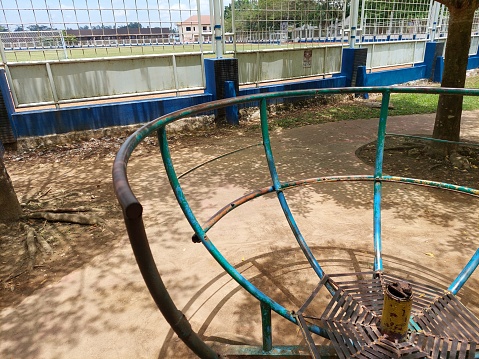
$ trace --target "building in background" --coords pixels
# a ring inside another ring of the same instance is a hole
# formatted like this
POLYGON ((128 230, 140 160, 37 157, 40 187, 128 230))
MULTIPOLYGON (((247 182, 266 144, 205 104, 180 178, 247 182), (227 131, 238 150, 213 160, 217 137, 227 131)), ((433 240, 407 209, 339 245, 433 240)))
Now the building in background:
POLYGON ((199 42, 200 30, 201 26, 201 33, 203 37, 203 42, 211 42, 212 38, 212 27, 210 19, 210 16, 206 15, 201 16, 200 18, 196 15, 194 15, 181 22, 177 23, 179 34, 180 41, 186 43, 199 42))

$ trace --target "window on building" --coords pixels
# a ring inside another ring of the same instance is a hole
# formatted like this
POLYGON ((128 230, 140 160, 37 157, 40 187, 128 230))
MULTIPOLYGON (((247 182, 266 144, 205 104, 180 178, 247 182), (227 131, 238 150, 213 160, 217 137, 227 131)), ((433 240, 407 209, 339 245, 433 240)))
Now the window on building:
POLYGON ((193 27, 193 31, 196 31, 196 27, 193 27))
POLYGON ((203 26, 202 30, 203 28, 203 31, 207 31, 207 26, 203 26))
POLYGON ((191 27, 188 27, 187 25, 186 30, 187 31, 191 31, 191 27))

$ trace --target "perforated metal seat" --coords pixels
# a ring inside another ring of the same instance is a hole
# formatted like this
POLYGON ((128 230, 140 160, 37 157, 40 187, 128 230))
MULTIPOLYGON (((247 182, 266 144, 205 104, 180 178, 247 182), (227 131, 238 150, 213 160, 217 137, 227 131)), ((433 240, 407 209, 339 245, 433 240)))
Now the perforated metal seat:
POLYGON ((401 279, 380 273, 370 272, 326 275, 315 290, 297 313, 302 332, 314 358, 320 358, 311 335, 307 329, 307 325, 314 324, 325 328, 337 353, 340 358, 474 358, 479 341, 479 321, 457 298, 448 291, 416 283, 411 283, 414 294, 413 305, 407 338, 401 342, 391 340, 379 330, 383 308, 384 290, 387 285, 401 279), (318 317, 308 313, 308 309, 320 292, 327 285, 335 289, 335 293, 323 313, 318 317))

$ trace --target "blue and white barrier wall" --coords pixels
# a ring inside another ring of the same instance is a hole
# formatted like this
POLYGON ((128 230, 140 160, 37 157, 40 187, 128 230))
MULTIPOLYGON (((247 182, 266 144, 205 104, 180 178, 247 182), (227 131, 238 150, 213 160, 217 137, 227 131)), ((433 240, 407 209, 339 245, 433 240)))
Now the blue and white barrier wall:
MULTIPOLYGON (((128 101, 116 103, 83 105, 76 107, 18 112, 14 112, 10 94, 5 94, 8 89, 5 72, 0 70, 0 88, 5 99, 6 106, 13 131, 16 138, 41 136, 78 131, 99 129, 114 126, 121 126, 148 122, 155 118, 179 109, 211 101, 215 96, 207 91, 202 94, 174 97, 128 101)), ((237 93, 238 96, 259 93, 303 89, 346 87, 351 84, 351 80, 355 75, 355 86, 386 86, 421 79, 432 79, 439 82, 442 76, 443 64, 442 51, 436 43, 431 42, 426 45, 424 61, 413 66, 404 68, 368 73, 365 66, 356 67, 349 62, 354 58, 351 51, 356 49, 346 49, 340 73, 333 74, 330 78, 306 80, 242 89, 237 93)), ((479 68, 479 52, 469 58, 469 69, 479 68)))

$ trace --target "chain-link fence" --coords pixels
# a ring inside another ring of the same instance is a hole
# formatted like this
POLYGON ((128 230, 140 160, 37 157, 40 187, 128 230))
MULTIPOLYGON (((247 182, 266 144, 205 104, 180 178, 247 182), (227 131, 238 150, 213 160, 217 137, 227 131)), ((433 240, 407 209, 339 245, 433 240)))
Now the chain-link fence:
MULTIPOLYGON (((437 21, 436 38, 441 37, 447 36, 448 29, 449 13, 447 9, 444 5, 441 5, 437 11, 437 21)), ((479 10, 475 12, 472 29, 472 36, 479 36, 479 10)))
POLYGON ((195 0, 47 0, 40 1, 26 0, 2 0, 0 4, 0 35, 8 61, 40 60, 161 53, 196 51, 204 50, 211 51, 212 47, 203 50, 201 42, 211 42, 211 25, 210 16, 199 16, 203 6, 205 14, 209 14, 209 4, 195 0), (202 31, 204 35, 201 39, 197 35, 202 31))
POLYGON ((432 25, 431 20, 432 1, 428 0, 402 1, 378 0, 363 0, 361 6, 361 41, 372 41, 403 39, 423 39, 427 37, 430 31, 432 25))
POLYGON ((259 1, 236 0, 225 11, 225 31, 235 33, 237 50, 245 50, 264 47, 265 44, 275 44, 287 47, 299 44, 304 46, 330 42, 340 42, 347 41, 345 30, 349 28, 349 18, 346 18, 347 0, 331 1, 257 0, 259 1))
MULTIPOLYGON (((215 34, 213 15, 213 1, 218 2, 218 8, 223 10, 221 21, 223 32, 222 40, 226 53, 268 49, 329 46, 333 44, 346 45, 350 35, 351 26, 357 26, 356 42, 438 39, 447 36, 448 11, 445 6, 431 0, 358 0, 358 23, 354 24, 356 16, 351 16, 351 0, 224 0, 176 0, 0 0, 0 39, 3 44, 3 61, 54 60, 58 59, 157 54, 183 52, 212 52, 215 34)), ((479 35, 479 11, 473 27, 473 34, 479 35)))
MULTIPOLYGON (((225 22, 226 30, 235 34, 237 51, 266 47, 265 44, 274 44, 289 47, 299 44, 314 46, 323 45, 334 42, 339 43, 348 41, 352 21, 350 0, 325 1, 321 0, 308 0, 299 2, 292 0, 285 1, 277 0, 236 0, 225 9, 225 22)), ((441 38, 447 36, 448 11, 445 6, 431 0, 415 0, 411 1, 393 0, 360 0, 358 5, 358 31, 357 42, 408 40, 429 40, 441 38)), ((473 27, 473 34, 477 34, 479 30, 479 12, 476 12, 476 18, 473 27)))

